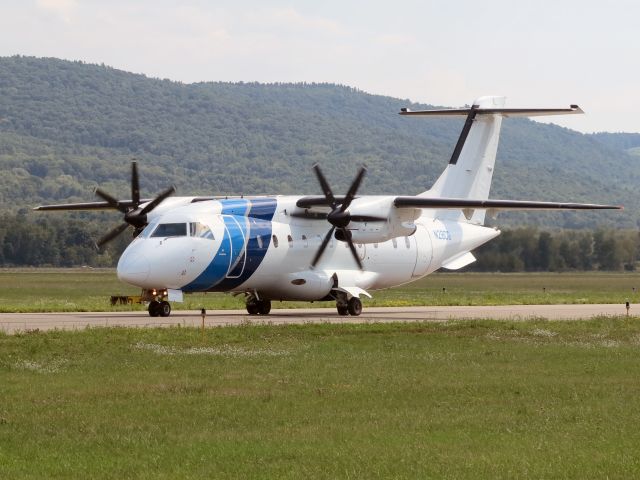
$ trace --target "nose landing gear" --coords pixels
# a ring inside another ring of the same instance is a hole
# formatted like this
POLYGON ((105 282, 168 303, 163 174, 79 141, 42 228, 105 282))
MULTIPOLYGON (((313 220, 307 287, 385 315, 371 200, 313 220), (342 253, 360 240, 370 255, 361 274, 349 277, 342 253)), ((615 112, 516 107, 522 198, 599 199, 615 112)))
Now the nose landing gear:
POLYGON ((171 312, 171 307, 168 301, 161 301, 153 300, 149 305, 148 310, 150 317, 168 317, 171 312))
POLYGON ((158 291, 154 290, 143 290, 142 301, 149 301, 148 312, 151 317, 168 317, 171 312, 171 304, 166 300, 167 296, 167 290, 162 290, 158 291))

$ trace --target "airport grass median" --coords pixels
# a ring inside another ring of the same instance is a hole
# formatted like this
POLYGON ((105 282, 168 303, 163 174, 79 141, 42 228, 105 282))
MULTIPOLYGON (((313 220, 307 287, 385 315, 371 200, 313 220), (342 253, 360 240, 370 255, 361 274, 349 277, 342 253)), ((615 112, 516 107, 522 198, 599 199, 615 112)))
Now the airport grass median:
POLYGON ((74 332, 36 332, 0 337, 0 478, 510 478, 634 478, 640 470, 640 431, 637 427, 640 416, 640 323, 623 317, 570 322, 528 321, 518 322, 488 321, 405 324, 262 326, 250 324, 205 330, 204 338, 198 329, 96 329, 74 332))

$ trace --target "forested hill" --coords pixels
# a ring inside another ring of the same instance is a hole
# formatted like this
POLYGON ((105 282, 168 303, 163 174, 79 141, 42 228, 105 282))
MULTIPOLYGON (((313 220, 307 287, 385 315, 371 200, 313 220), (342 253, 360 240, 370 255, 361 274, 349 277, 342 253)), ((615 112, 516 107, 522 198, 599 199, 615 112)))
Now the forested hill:
MULTIPOLYGON (((182 83, 145 77, 102 66, 51 59, 12 57, 0 60, 0 211, 13 211, 45 202, 93 199, 92 190, 97 185, 128 199, 129 163, 132 156, 139 158, 143 195, 151 195, 173 182, 181 194, 321 193, 309 167, 319 161, 337 192, 344 191, 362 162, 370 168, 361 193, 415 194, 428 188, 447 163, 464 120, 406 118, 398 115, 399 107, 426 108, 404 100, 368 94, 352 88, 330 84, 182 83)), ((557 213, 504 215, 498 223, 529 223, 573 227, 600 225, 636 227, 640 203, 635 189, 640 180, 640 158, 630 155, 622 148, 564 128, 520 119, 505 119, 492 194, 494 198, 623 203, 627 206, 625 213, 557 213)), ((439 92, 430 92, 435 103, 439 92)))
POLYGON ((618 132, 614 133, 604 132, 590 134, 595 139, 614 148, 622 149, 626 150, 638 147, 640 147, 640 133, 630 133, 618 132))

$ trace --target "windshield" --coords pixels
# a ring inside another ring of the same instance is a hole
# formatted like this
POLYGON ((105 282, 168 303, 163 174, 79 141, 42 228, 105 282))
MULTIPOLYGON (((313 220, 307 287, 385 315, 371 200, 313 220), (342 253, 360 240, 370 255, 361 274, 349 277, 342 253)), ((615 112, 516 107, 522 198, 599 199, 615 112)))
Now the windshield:
POLYGON ((157 223, 152 223, 148 225, 147 225, 141 233, 139 238, 148 238, 156 227, 157 227, 157 223))
POLYGON ((214 236, 212 232, 208 226, 202 223, 198 222, 193 222, 189 224, 190 226, 190 236, 205 239, 214 240, 214 236))
POLYGON ((164 238, 169 237, 178 237, 187 236, 187 223, 165 223, 159 225, 151 235, 151 237, 160 237, 164 238))

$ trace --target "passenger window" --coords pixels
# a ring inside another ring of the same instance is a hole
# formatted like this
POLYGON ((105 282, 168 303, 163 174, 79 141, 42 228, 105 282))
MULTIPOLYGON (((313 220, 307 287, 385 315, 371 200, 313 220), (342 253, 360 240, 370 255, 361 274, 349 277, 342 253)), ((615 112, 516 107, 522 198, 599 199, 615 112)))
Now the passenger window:
POLYGON ((407 249, 411 248, 410 247, 410 240, 408 236, 403 237, 405 238, 405 244, 407 249))
POLYGON ((262 236, 259 235, 256 237, 258 246, 261 250, 263 247, 263 243, 262 236))
POLYGON ((397 241, 395 237, 393 238, 392 239, 392 243, 394 248, 397 248, 397 241))
POLYGON ((307 248, 308 246, 308 241, 306 235, 302 235, 302 239, 304 248, 307 248))
POLYGON ((169 237, 176 237, 187 236, 187 223, 167 223, 165 224, 160 224, 152 234, 151 237, 160 237, 164 238, 169 237))
POLYGON ((374 243, 374 248, 378 249, 376 248, 378 248, 378 243, 374 243))
POLYGON ((291 235, 289 235, 287 236, 289 248, 292 248, 293 246, 293 240, 291 235))
POLYGON ((278 239, 276 235, 274 235, 276 234, 272 235, 272 241, 275 248, 278 248, 278 239))

